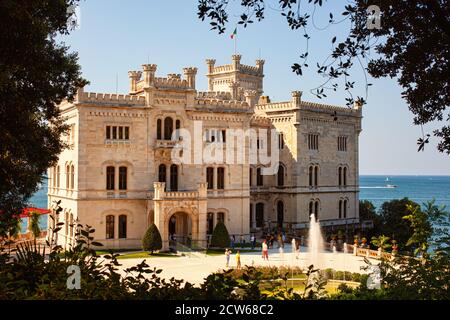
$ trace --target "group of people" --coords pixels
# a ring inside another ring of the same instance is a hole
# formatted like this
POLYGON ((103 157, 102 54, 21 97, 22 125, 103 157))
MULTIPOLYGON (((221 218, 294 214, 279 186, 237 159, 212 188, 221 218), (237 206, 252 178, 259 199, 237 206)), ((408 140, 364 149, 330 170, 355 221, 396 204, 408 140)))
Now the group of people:
MULTIPOLYGON (((279 250, 281 255, 284 254, 284 245, 286 238, 283 233, 278 233, 276 237, 274 234, 268 234, 265 238, 262 243, 262 259, 269 262, 269 249, 273 248, 273 244, 276 238, 277 240, 279 250)), ((294 238, 291 240, 292 252, 298 260, 301 245, 303 245, 303 236, 301 240, 294 238)), ((230 265, 230 258, 232 254, 232 250, 228 248, 225 249, 226 265, 227 269, 230 265)), ((237 250, 235 257, 236 259, 236 267, 238 270, 241 269, 241 257, 240 250, 237 250)), ((253 234, 251 237, 252 249, 254 249, 256 245, 256 238, 253 234)), ((231 242, 234 244, 234 241, 231 242)), ((234 249, 234 246, 231 247, 234 249)))
MULTIPOLYGON (((241 268, 241 259, 240 250, 237 250, 235 258, 236 258, 236 266, 237 270, 240 270, 241 268)), ((226 265, 227 269, 229 267, 230 259, 232 252, 232 250, 227 248, 228 249, 225 249, 226 265)))

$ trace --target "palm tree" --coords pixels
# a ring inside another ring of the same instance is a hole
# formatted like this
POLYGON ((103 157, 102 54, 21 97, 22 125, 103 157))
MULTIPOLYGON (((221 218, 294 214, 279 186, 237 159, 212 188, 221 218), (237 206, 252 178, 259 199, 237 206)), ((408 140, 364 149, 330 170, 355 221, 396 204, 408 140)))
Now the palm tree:
POLYGON ((371 243, 375 246, 379 248, 381 248, 381 250, 385 250, 391 247, 391 244, 389 244, 389 240, 390 238, 384 235, 380 235, 379 237, 372 237, 371 243))

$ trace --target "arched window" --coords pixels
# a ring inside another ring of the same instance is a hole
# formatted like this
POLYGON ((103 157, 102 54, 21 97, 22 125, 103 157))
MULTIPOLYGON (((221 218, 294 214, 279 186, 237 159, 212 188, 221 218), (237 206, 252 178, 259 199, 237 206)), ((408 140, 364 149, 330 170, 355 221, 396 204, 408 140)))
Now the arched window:
POLYGON ((343 170, 343 185, 346 186, 347 184, 347 167, 344 167, 343 170))
POLYGON ((225 213, 223 212, 218 212, 217 215, 217 223, 221 222, 224 223, 225 221, 225 213))
POLYGON ((225 173, 224 175, 225 169, 222 167, 218 167, 217 170, 217 189, 224 189, 225 181, 225 173))
POLYGON ((278 167, 277 178, 277 185, 280 186, 284 186, 284 179, 285 173, 284 166, 280 163, 278 167))
POLYGON ((207 167, 206 170, 206 174, 207 188, 210 189, 214 189, 214 168, 212 167, 207 167))
POLYGON ((318 185, 319 172, 319 168, 320 167, 316 166, 314 168, 314 186, 317 187, 318 185))
POLYGON ((61 172, 59 164, 57 167, 57 171, 56 178, 57 178, 56 183, 56 187, 59 188, 60 188, 60 178, 61 172))
POLYGON ((66 165, 66 189, 70 189, 70 165, 66 165))
POLYGON ((73 215, 74 214, 70 213, 69 222, 70 237, 73 237, 74 223, 73 215))
POLYGON ((343 201, 341 200, 339 200, 339 219, 343 218, 342 217, 342 207, 343 201))
POLYGON ((339 167, 338 170, 338 185, 341 186, 342 186, 342 167, 339 167))
POLYGON ((314 204, 314 213, 316 221, 318 220, 319 214, 319 201, 316 200, 314 204))
POLYGON ((162 182, 166 183, 166 165, 164 164, 160 164, 158 168, 158 182, 162 182))
POLYGON ((174 164, 172 164, 170 168, 170 190, 173 191, 178 191, 178 166, 174 164))
POLYGON ((164 139, 167 140, 171 140, 171 138, 173 130, 173 119, 170 117, 166 117, 164 120, 164 139))
POLYGON ((162 121, 163 120, 159 119, 157 121, 157 139, 160 140, 162 139, 162 121))
POLYGON ((176 120, 175 124, 176 134, 176 138, 178 141, 180 137, 179 130, 181 126, 181 124, 180 120, 176 120))
POLYGON ((71 165, 70 172, 71 175, 70 180, 70 188, 73 189, 74 189, 75 185, 75 174, 74 165, 71 165))
POLYGON ((263 186, 263 176, 261 172, 261 168, 257 168, 257 186, 263 186))
POLYGON ((343 217, 346 218, 347 218, 347 202, 349 201, 345 200, 343 202, 343 217))
POLYGON ((119 218, 119 238, 123 239, 126 238, 127 238, 127 216, 125 215, 120 215, 119 218))
POLYGON ((106 239, 114 239, 114 228, 115 230, 114 223, 114 216, 112 215, 107 215, 106 218, 106 239))
POLYGON ((264 204, 262 203, 257 203, 256 206, 256 227, 261 228, 264 226, 264 204))
POLYGON ((312 187, 313 185, 313 166, 309 166, 309 186, 312 187))
POLYGON ((106 169, 106 189, 109 190, 114 190, 115 188, 115 167, 113 166, 108 166, 106 169))
POLYGON ((277 223, 279 227, 281 227, 283 226, 284 216, 284 204, 281 200, 277 202, 277 223))
POLYGON ((68 236, 69 230, 69 213, 67 212, 65 212, 65 222, 64 220, 65 228, 65 235, 68 236))
POLYGON ((310 201, 309 204, 309 217, 311 217, 311 216, 314 212, 314 201, 310 201))
POLYGON ((126 190, 127 188, 127 167, 123 166, 122 166, 120 167, 119 168, 119 190, 126 190))
POLYGON ((214 214, 210 212, 208 213, 207 214, 207 234, 210 235, 213 233, 214 226, 213 219, 214 214))

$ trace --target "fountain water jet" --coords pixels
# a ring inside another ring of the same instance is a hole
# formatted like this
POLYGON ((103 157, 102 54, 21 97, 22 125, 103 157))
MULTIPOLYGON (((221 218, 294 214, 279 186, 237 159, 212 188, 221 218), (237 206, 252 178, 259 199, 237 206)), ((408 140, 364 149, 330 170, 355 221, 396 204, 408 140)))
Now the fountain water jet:
POLYGON ((323 267, 322 263, 322 259, 323 245, 324 244, 319 222, 316 219, 314 213, 310 217, 310 222, 308 242, 309 260, 310 265, 314 265, 314 268, 321 268, 323 267))

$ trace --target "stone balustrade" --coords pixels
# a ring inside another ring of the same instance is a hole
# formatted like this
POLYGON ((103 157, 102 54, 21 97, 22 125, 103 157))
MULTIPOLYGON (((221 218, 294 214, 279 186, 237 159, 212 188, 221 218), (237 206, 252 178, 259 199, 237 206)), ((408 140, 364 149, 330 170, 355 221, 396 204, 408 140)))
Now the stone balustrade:
POLYGON ((206 183, 198 183, 198 190, 176 191, 165 191, 165 182, 154 182, 154 200, 196 200, 200 198, 207 198, 207 192, 206 183))
POLYGON ((156 140, 155 147, 156 148, 174 148, 179 141, 171 140, 156 140))

